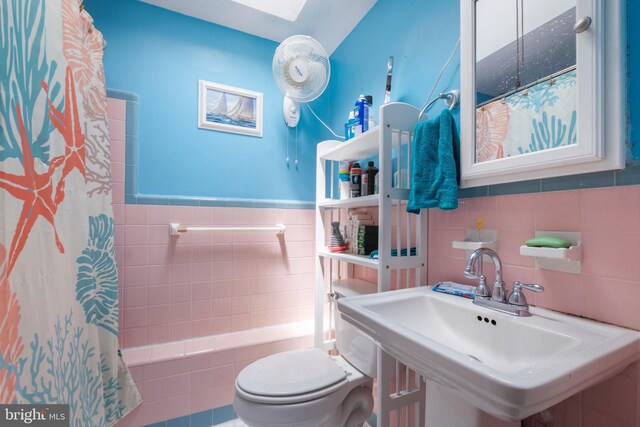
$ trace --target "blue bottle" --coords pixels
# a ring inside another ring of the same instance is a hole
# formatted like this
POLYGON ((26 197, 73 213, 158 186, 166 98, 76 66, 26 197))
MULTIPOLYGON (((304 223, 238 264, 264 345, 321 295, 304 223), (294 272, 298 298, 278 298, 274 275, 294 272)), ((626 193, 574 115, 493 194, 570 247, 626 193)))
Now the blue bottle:
POLYGON ((355 134, 359 134, 368 131, 369 111, 369 105, 367 100, 364 95, 360 95, 355 104, 354 112, 355 124, 355 134))

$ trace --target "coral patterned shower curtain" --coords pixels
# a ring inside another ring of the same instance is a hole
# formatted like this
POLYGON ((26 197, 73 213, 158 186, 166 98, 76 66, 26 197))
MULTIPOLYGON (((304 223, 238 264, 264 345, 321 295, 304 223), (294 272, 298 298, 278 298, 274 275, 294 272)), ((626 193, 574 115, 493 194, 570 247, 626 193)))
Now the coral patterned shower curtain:
POLYGON ((118 281, 113 240, 114 222, 111 201, 110 163, 104 73, 102 61, 103 39, 79 0, 0 0, 0 403, 69 403, 72 426, 111 426, 140 402, 140 397, 118 353, 118 281))

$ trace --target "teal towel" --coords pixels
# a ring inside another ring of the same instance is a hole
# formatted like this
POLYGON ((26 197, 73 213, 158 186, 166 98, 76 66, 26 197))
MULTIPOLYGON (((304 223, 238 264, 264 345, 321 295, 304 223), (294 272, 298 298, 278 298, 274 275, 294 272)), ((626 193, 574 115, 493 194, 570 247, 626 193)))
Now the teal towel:
POLYGON ((450 111, 446 109, 436 118, 424 122, 420 122, 416 125, 412 142, 411 175, 411 186, 407 208, 407 212, 419 214, 421 208, 439 207, 444 210, 456 209, 458 205, 458 180, 459 138, 453 117, 450 111))

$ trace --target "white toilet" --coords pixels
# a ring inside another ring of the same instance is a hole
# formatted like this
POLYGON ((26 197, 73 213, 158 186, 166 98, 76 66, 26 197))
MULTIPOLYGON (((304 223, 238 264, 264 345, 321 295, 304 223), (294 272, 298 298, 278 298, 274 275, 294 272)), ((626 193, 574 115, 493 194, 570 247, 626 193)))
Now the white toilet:
MULTIPOLYGON (((376 345, 352 326, 336 315, 336 344, 341 356, 330 356, 320 349, 301 350, 278 353, 259 360, 245 367, 236 378, 234 407, 239 418, 250 427, 361 427, 373 410, 372 378, 376 373, 376 345)), ((362 286, 362 282, 352 281, 341 281, 341 286, 333 286, 338 298, 375 292, 375 285, 362 286)))

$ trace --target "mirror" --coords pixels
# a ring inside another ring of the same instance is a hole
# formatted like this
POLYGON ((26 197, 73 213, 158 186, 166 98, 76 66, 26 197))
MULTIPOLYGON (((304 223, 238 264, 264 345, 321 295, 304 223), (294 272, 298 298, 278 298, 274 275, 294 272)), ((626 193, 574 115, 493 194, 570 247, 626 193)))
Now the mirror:
POLYGON ((580 0, 461 0, 462 56, 461 148, 462 186, 466 187, 622 168, 624 164, 624 37, 622 1, 580 0), (585 19, 578 29, 574 25, 584 17, 591 18, 590 26, 585 19))

